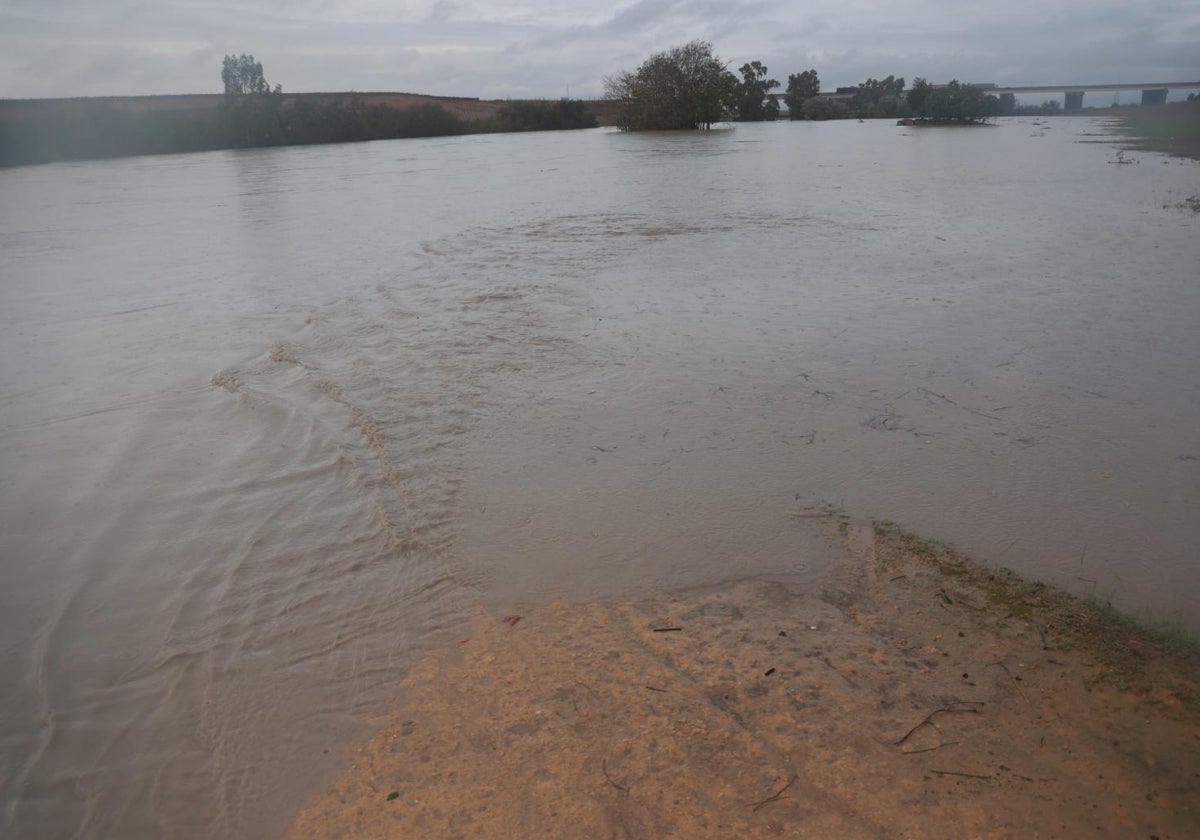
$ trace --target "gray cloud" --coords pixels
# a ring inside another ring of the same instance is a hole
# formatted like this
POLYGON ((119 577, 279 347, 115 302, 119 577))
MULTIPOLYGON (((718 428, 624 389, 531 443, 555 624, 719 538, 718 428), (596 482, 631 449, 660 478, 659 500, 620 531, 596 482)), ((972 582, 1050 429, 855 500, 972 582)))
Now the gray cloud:
POLYGON ((632 68, 650 53, 697 38, 707 39, 735 66, 752 59, 763 60, 777 79, 815 66, 827 88, 887 75, 1011 83, 1200 80, 1200 4, 1190 0, 1132 3, 1109 0, 1015 0, 970 5, 939 0, 884 3, 873 0, 813 0, 804 4, 750 0, 635 0, 616 7, 596 0, 514 0, 510 3, 469 0, 153 0, 0 0, 0 96, 20 97, 217 91, 222 54, 250 52, 263 62, 269 79, 289 90, 402 90, 489 97, 599 95, 605 75, 632 68))

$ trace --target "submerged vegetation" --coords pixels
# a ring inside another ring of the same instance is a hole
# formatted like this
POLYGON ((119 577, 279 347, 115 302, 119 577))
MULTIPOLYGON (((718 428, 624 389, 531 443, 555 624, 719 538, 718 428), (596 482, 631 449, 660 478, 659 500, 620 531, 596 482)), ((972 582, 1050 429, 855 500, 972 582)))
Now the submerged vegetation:
POLYGON ((956 123, 963 124, 978 123, 1000 115, 1004 112, 1004 105, 999 97, 986 93, 978 87, 953 80, 945 86, 933 86, 923 79, 917 79, 913 87, 906 95, 907 104, 919 120, 937 123, 956 123))
POLYGON ((694 42, 652 55, 633 72, 623 71, 605 79, 606 98, 616 104, 615 124, 623 130, 647 130, 704 129, 731 117, 739 85, 736 77, 726 69, 726 63, 713 53, 711 44, 703 41, 694 42))
POLYGON ((908 91, 903 77, 869 78, 853 88, 839 88, 836 94, 822 94, 816 69, 789 75, 784 95, 771 93, 781 84, 768 76, 768 67, 756 60, 740 66, 741 80, 726 69, 727 64, 713 53, 711 43, 697 41, 652 55, 633 72, 623 71, 605 80, 607 99, 616 106, 615 124, 623 130, 703 129, 725 120, 756 121, 776 119, 780 113, 780 99, 787 104, 790 119, 824 120, 854 118, 915 118, 923 122, 973 124, 1014 111, 1013 95, 995 96, 974 85, 952 81, 945 85, 933 85, 921 78, 908 91))

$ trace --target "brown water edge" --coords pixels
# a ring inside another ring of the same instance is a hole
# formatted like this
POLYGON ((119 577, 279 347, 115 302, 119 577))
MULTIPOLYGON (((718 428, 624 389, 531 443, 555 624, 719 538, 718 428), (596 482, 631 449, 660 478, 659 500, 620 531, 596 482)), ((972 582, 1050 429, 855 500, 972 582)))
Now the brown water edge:
POLYGON ((722 586, 605 602, 557 602, 475 619, 456 644, 422 659, 403 680, 403 701, 383 730, 352 752, 352 765, 292 825, 290 838, 461 837, 1029 837, 1184 837, 1200 835, 1200 678, 1195 649, 1128 626, 1089 620, 1107 611, 1001 573, 975 569, 949 551, 893 529, 829 520, 828 538, 844 546, 847 569, 814 587, 749 579, 722 586), (1113 659, 1111 648, 1121 640, 1140 656, 1113 659))

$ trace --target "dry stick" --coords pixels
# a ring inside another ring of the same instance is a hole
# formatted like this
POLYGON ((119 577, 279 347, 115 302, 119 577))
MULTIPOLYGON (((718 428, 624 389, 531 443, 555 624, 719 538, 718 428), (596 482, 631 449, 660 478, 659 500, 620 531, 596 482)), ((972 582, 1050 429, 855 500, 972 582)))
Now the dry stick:
POLYGON ((971 704, 972 705, 983 705, 974 701, 958 701, 950 707, 942 707, 934 710, 927 715, 923 720, 913 727, 907 733, 894 743, 895 747, 901 745, 913 734, 924 725, 931 723, 933 717, 940 713, 978 713, 979 710, 974 708, 954 708, 954 706, 971 704))
POLYGON ((614 781, 607 771, 606 762, 606 758, 602 762, 602 767, 603 773, 607 781, 615 788, 628 794, 629 790, 628 788, 621 785, 614 781))
POLYGON ((1013 682, 1014 687, 1016 688, 1017 692, 1028 705, 1030 702, 1022 690, 1016 678, 1002 661, 995 661, 984 667, 1000 666, 1013 682))
POLYGON ((667 632, 675 632, 683 630, 681 627, 664 627, 662 628, 653 628, 652 632, 658 633, 667 632))
POLYGON ((798 779, 798 774, 794 774, 785 786, 772 796, 753 805, 752 812, 756 812, 760 808, 765 805, 780 798, 798 779))
POLYGON ((649 690, 662 693, 666 693, 666 689, 654 687, 655 686, 645 685, 644 687, 649 690))
POLYGON ((947 775, 978 779, 989 780, 993 779, 990 775, 983 775, 951 771, 931 770, 930 772, 941 775, 947 775))
POLYGON ((956 745, 961 742, 943 742, 931 747, 906 751, 901 751, 902 754, 915 754, 933 751, 945 746, 956 745))

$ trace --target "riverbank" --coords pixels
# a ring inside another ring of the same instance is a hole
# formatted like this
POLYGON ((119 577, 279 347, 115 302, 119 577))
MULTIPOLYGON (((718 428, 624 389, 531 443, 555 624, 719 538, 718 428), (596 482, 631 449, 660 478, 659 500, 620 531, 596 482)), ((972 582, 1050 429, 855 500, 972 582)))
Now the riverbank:
POLYGON ((347 92, 249 95, 230 97, 218 94, 19 100, 0 100, 0 167, 67 161, 218 150, 489 133, 588 128, 598 123, 588 104, 577 100, 492 100, 386 92, 364 93, 347 92))
POLYGON ((1114 126, 1114 131, 1126 138, 1126 147, 1133 150, 1158 152, 1200 160, 1200 100, 1155 106, 1145 106, 1114 111, 1119 121, 1114 126))
POLYGON ((761 581, 612 602, 556 603, 479 617, 454 645, 421 661, 405 678, 401 706, 380 733, 354 751, 345 774, 299 817, 290 838, 568 836, 673 837, 1081 836, 1182 838, 1200 833, 1200 687, 1195 646, 1139 627, 1106 609, 1008 574, 976 568, 946 549, 887 526, 856 525, 830 517, 826 537, 845 549, 847 571, 811 588, 761 581))

